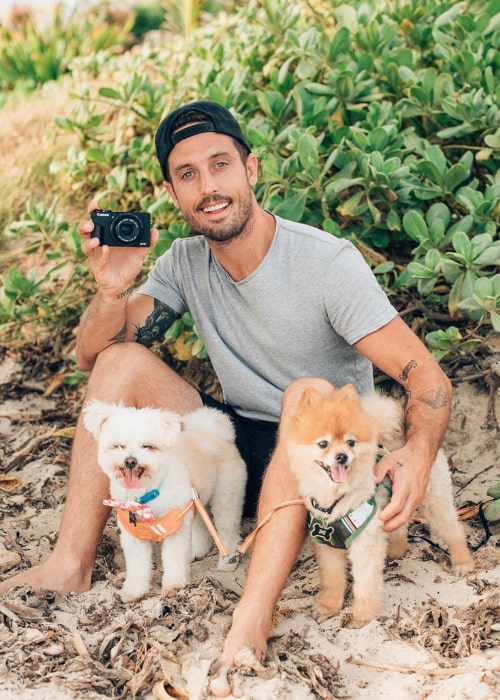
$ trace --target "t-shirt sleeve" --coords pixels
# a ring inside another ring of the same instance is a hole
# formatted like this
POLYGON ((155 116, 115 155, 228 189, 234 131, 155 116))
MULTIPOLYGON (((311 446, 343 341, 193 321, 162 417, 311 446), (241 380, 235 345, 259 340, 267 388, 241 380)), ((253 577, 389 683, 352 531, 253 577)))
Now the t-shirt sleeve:
POLYGON ((174 255, 173 248, 171 248, 159 257, 150 271, 147 279, 143 285, 138 289, 138 293, 150 296, 155 298, 167 305, 180 315, 187 311, 178 281, 175 274, 174 255))
POLYGON ((352 244, 342 248, 331 263, 330 272, 326 277, 324 287, 325 306, 331 323, 336 332, 344 338, 351 346, 367 335, 383 327, 397 316, 397 312, 380 286, 375 276, 361 254, 352 244))

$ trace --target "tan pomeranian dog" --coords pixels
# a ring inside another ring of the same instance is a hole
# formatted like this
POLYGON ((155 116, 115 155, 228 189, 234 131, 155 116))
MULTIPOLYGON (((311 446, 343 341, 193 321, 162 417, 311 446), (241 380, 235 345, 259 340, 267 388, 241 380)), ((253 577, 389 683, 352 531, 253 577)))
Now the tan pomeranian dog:
MULTIPOLYGON (((153 408, 135 408, 93 400, 83 408, 83 423, 97 440, 99 465, 110 481, 110 499, 105 505, 116 506, 126 567, 126 578, 120 594, 125 603, 148 593, 153 566, 153 543, 160 542, 163 571, 162 594, 167 595, 173 590, 188 585, 190 578, 190 564, 193 559, 205 556, 213 543, 204 523, 194 510, 193 487, 203 503, 210 507, 218 534, 230 554, 234 554, 238 547, 246 481, 246 467, 235 444, 233 426, 228 416, 216 409, 204 407, 185 415, 153 408)), ((234 570, 235 564, 220 556, 219 569, 234 570)))
MULTIPOLYGON (((406 526, 393 533, 385 533, 377 513, 390 499, 390 483, 375 484, 374 467, 382 449, 393 450, 403 445, 403 412, 399 402, 374 394, 362 399, 351 384, 335 391, 333 398, 328 399, 314 389, 307 389, 301 398, 297 411, 283 426, 291 468, 297 479, 299 491, 309 512, 308 531, 313 540, 320 571, 320 591, 315 604, 315 618, 321 622, 337 613, 342 607, 345 593, 347 559, 351 565, 353 581, 353 605, 350 627, 361 627, 375 618, 380 610, 383 592, 383 570, 386 557, 395 558, 402 556, 407 546, 406 526)), ((459 521, 453 504, 451 479, 445 454, 440 450, 432 469, 424 501, 421 508, 433 534, 447 545, 454 574, 463 575, 474 569, 463 528, 459 521)))

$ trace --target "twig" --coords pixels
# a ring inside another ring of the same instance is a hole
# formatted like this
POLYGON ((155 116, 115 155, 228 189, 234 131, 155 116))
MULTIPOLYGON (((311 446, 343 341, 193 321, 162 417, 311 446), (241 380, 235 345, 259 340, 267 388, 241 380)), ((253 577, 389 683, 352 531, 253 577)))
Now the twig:
POLYGON ((349 657, 345 660, 350 663, 375 669, 398 673, 409 674, 417 673, 421 675, 439 677, 443 677, 454 676, 469 673, 482 673, 486 671, 500 671, 500 667, 492 669, 478 668, 457 668, 459 667, 445 668, 421 669, 414 667, 402 666, 398 666, 349 657))
POLYGON ((474 381, 483 378, 489 374, 489 371, 483 371, 463 376, 451 378, 451 382, 454 384, 469 381, 474 381))
POLYGON ((79 656, 85 659, 90 659, 90 655, 80 634, 78 631, 74 631, 72 637, 74 645, 79 656))
POLYGON ((55 428, 51 428, 50 430, 34 437, 20 450, 9 461, 3 471, 8 471, 19 465, 24 457, 28 456, 43 443, 53 437, 57 431, 55 428))

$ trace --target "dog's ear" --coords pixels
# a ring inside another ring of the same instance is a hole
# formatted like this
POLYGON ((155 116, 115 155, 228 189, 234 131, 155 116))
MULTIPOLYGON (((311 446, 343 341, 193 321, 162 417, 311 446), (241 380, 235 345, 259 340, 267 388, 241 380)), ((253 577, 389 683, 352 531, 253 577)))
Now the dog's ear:
POLYGON ((298 407, 299 411, 304 411, 311 407, 317 406, 318 404, 323 402, 325 398, 317 389, 310 387, 304 390, 299 400, 298 407))
POLYGON ((347 384, 338 390, 337 395, 338 400, 353 402, 361 405, 361 398, 358 392, 355 387, 351 384, 347 384))
POLYGON ((97 439, 106 420, 108 420, 111 415, 116 408, 116 405, 107 403, 94 399, 84 407, 82 412, 83 422, 86 429, 97 439))
POLYGON ((171 447, 177 440, 183 428, 182 419, 180 415, 171 412, 163 411, 162 422, 163 422, 164 436, 166 439, 168 446, 171 447))

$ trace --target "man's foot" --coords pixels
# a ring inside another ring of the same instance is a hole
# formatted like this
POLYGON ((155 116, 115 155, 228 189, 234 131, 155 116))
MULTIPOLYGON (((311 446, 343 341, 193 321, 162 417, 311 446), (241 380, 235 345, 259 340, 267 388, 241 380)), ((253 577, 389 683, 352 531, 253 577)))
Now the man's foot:
POLYGON ((67 593, 74 592, 79 593, 89 590, 91 585, 91 572, 88 576, 82 574, 80 570, 71 572, 50 559, 42 564, 21 572, 5 580, 0 583, 0 593, 6 592, 18 587, 25 586, 29 586, 34 590, 45 590, 56 591, 62 593, 67 593))
POLYGON ((226 697, 231 694, 235 697, 242 697, 242 692, 228 676, 238 656, 243 653, 248 658, 250 652, 259 662, 267 647, 267 640, 272 626, 272 616, 268 619, 262 619, 262 609, 255 610, 252 606, 243 604, 240 602, 233 613, 233 624, 226 638, 221 658, 215 669, 215 674, 210 683, 210 692, 217 697, 226 697))

